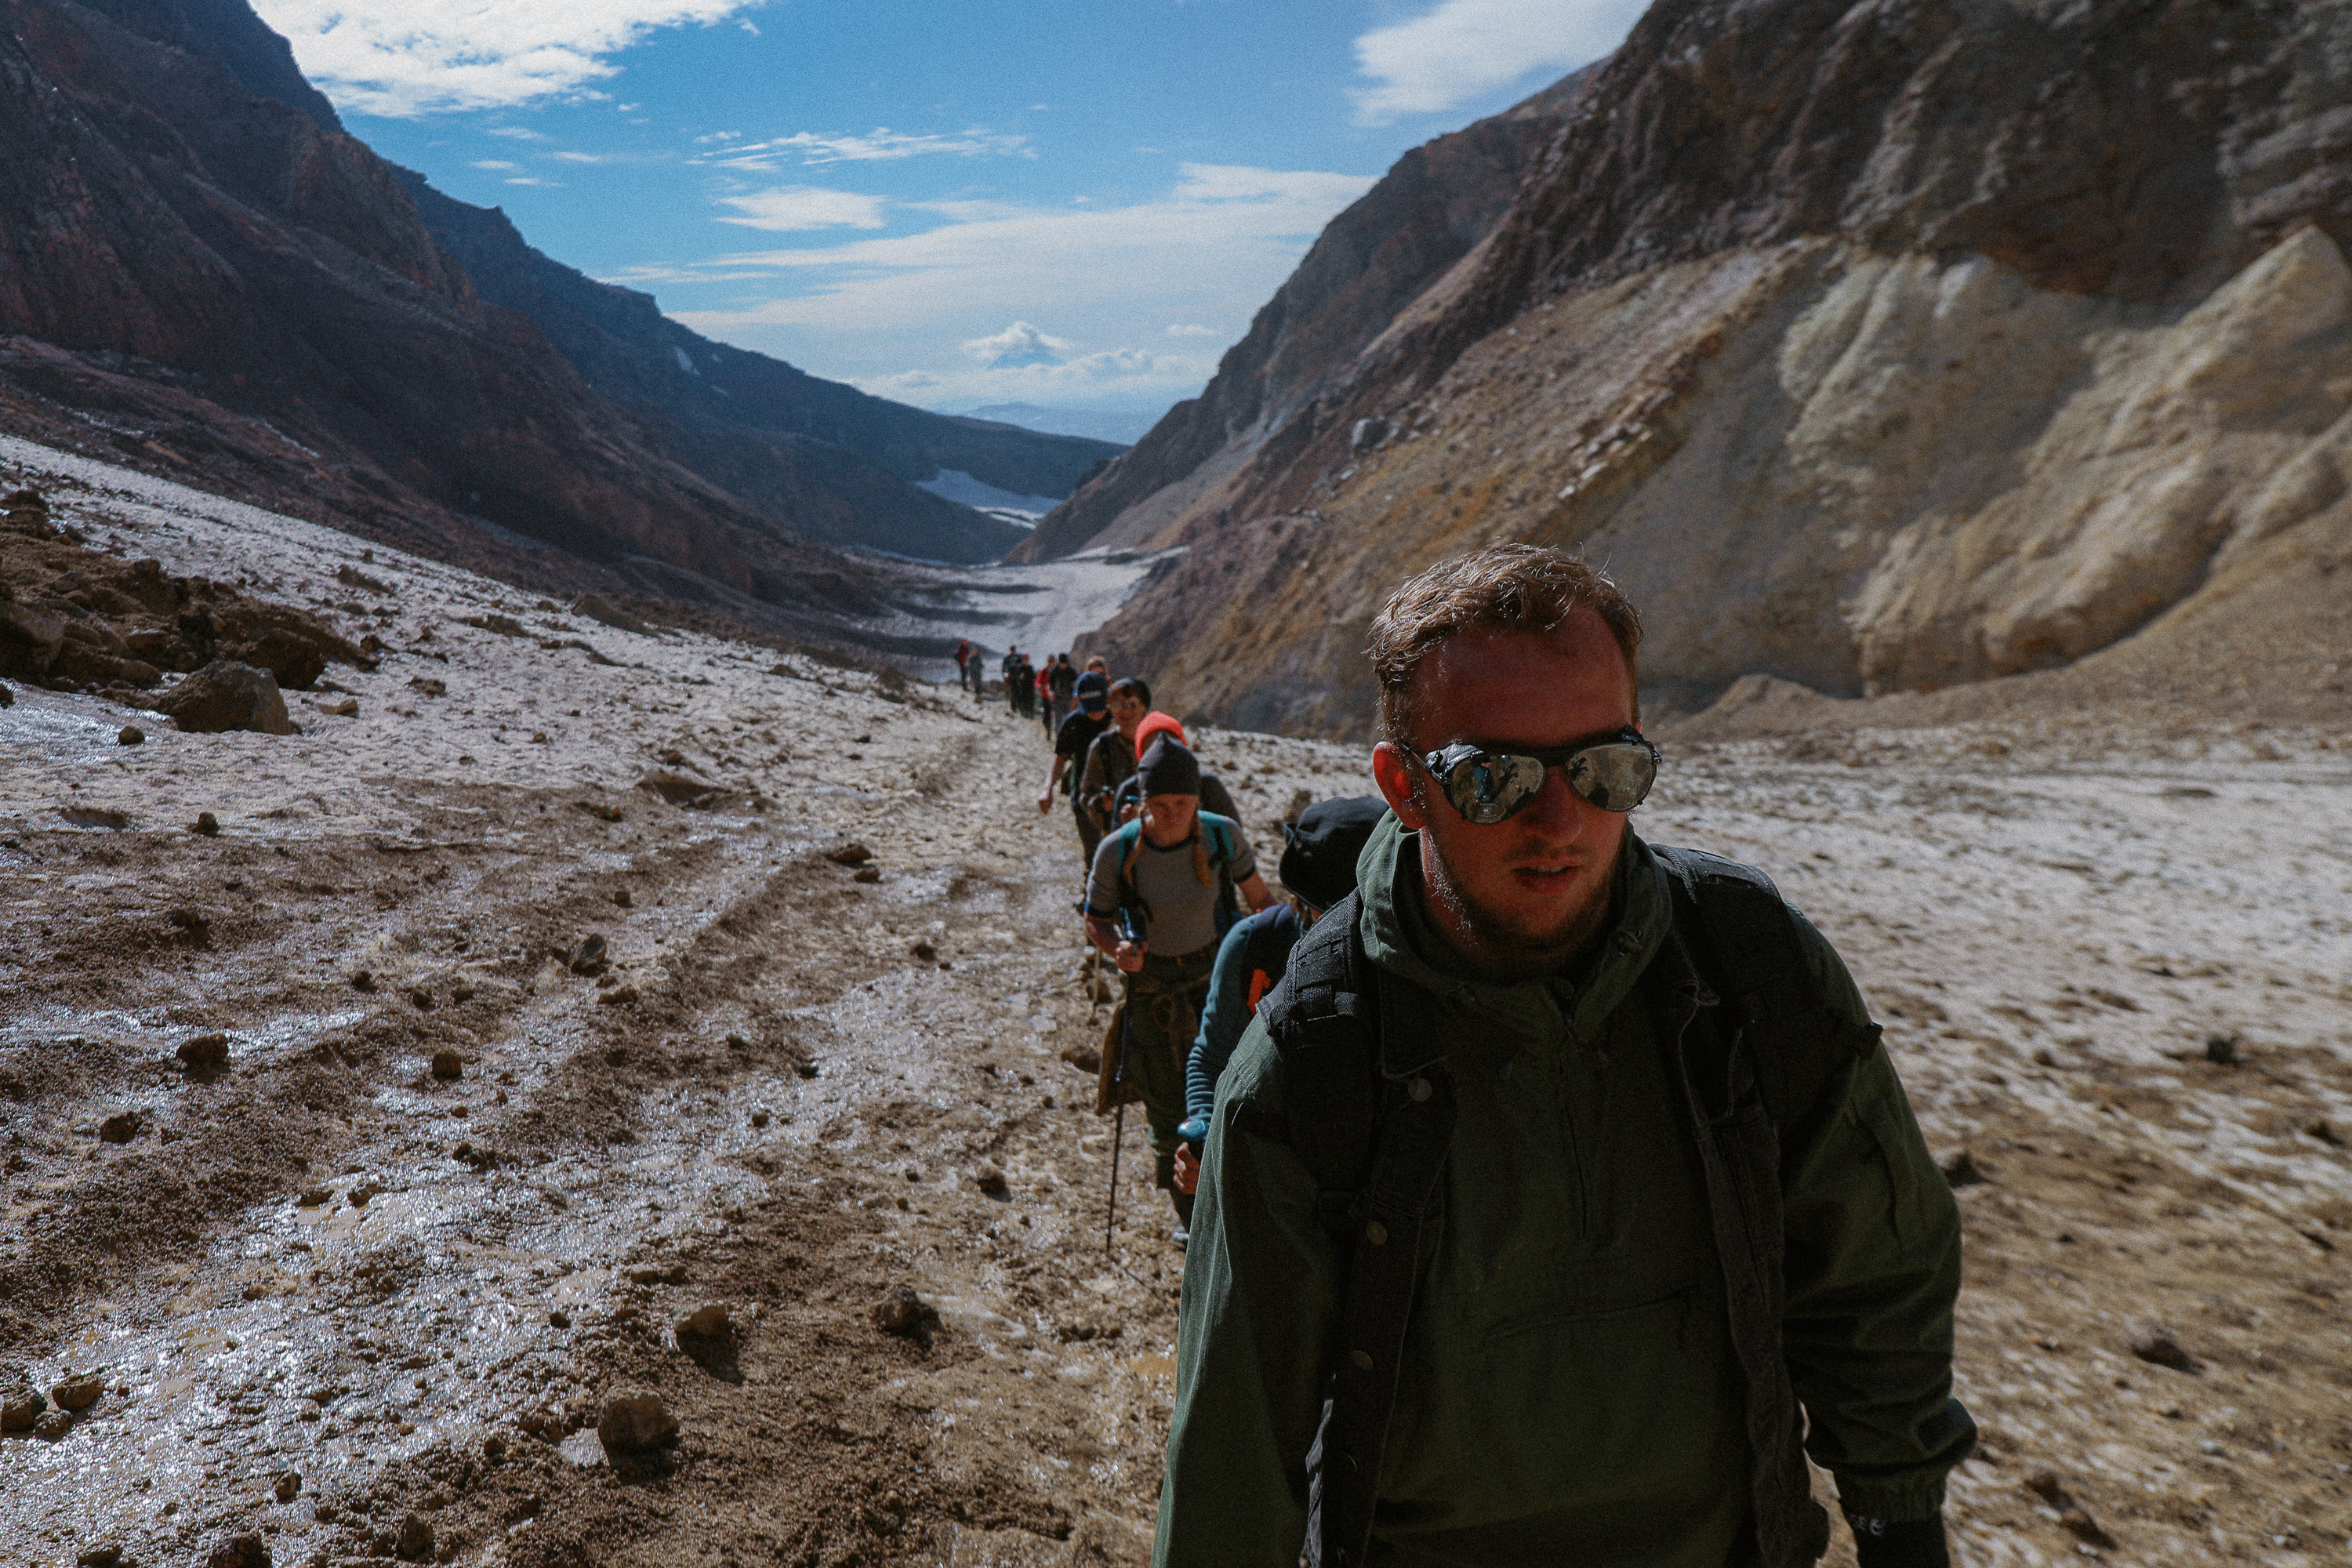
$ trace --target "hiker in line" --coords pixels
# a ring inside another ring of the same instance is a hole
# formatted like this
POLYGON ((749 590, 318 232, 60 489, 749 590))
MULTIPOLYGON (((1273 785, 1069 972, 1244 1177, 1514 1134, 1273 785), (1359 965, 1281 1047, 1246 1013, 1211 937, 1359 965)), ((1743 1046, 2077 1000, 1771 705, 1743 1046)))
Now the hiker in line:
POLYGON ((960 690, 967 689, 970 684, 970 666, 975 655, 971 643, 967 639, 960 639, 954 650, 953 658, 958 672, 958 682, 960 690))
POLYGON ((1240 912, 1232 906, 1235 891, 1254 912, 1272 900, 1238 823, 1199 809, 1199 769, 1190 751, 1164 737, 1155 742, 1142 761, 1146 804, 1141 816, 1102 839, 1088 879, 1086 914, 1088 937, 1123 972, 1126 994, 1107 1045, 1097 1110, 1108 1114, 1122 1096, 1141 1100, 1150 1124, 1157 1186, 1169 1191, 1178 1216, 1178 1240, 1190 1222, 1193 1199, 1172 1184, 1178 1126, 1184 1117, 1184 1068, 1223 927, 1240 912))
MULTIPOLYGON (((1153 739, 1164 733, 1189 749, 1189 741, 1181 723, 1171 715, 1156 710, 1148 713, 1138 724, 1132 744, 1139 755, 1148 751, 1153 739)), ((1202 809, 1239 821, 1241 816, 1229 792, 1215 774, 1202 769, 1201 795, 1202 809)), ((1140 783, 1132 773, 1114 792, 1112 805, 1106 816, 1113 827, 1127 821, 1141 808, 1140 783)))
POLYGON ((1050 656, 1045 665, 1037 670, 1034 677, 1034 700, 1049 742, 1053 736, 1057 720, 1051 696, 1050 677, 1054 665, 1050 656))
POLYGON ((1286 1568, 1391 1563, 1608 1563, 1804 1568, 1827 1549, 1830 1523, 1811 1496, 1807 1456, 1832 1474, 1864 1568, 1946 1568, 1945 1476, 1973 1449, 1974 1424, 1950 1391, 1961 1242, 1958 1210, 1844 963, 1760 872, 1628 831, 1659 763, 1637 728, 1638 614, 1612 583, 1564 552, 1507 543, 1441 563, 1395 591, 1373 623, 1369 647, 1380 705, 1374 773, 1390 809, 1360 858, 1360 888, 1302 936, 1223 1074, 1204 1151, 1181 1305, 1179 1386, 1158 1521, 1156 1568, 1286 1568))
POLYGON ((1278 865, 1278 879, 1286 897, 1233 926, 1220 946, 1186 1073, 1187 1120, 1181 1125, 1174 1175, 1179 1192, 1195 1192, 1201 1147, 1213 1113, 1217 1082, 1261 1000, 1286 972, 1290 952, 1301 934, 1357 887, 1357 859, 1388 806, 1376 795, 1317 802, 1283 827, 1286 847, 1278 865))
POLYGON ((1005 675, 1006 691, 1010 711, 1015 718, 1025 718, 1033 711, 1034 698, 1034 669, 1026 656, 1016 652, 1005 675))
POLYGON ((1047 779, 1036 800, 1041 816, 1051 812, 1053 796, 1057 790, 1069 797, 1081 842, 1083 865, 1089 869, 1101 835, 1076 788, 1086 753, 1093 740, 1111 725, 1108 710, 1108 680, 1091 668, 1075 682, 1076 710, 1065 718, 1055 731, 1053 760, 1047 779))
POLYGON ((1048 679, 1052 718, 1048 726, 1049 731, 1057 731, 1060 724, 1070 711, 1074 690, 1078 672, 1070 663, 1067 651, 1056 655, 1049 668, 1048 679))
POLYGON ((1108 695, 1111 724, 1094 739, 1088 747, 1078 786, 1079 798, 1099 838, 1121 825, 1113 814, 1113 798, 1118 786, 1137 771, 1139 754, 1133 737, 1150 707, 1149 685, 1138 677, 1125 677, 1109 684, 1108 695))
POLYGON ((1017 714, 1019 702, 1019 683, 1016 679, 1016 671, 1022 659, 1017 645, 1009 647, 1000 661, 1000 675, 1003 684, 1003 692, 1008 703, 1008 709, 1017 714))

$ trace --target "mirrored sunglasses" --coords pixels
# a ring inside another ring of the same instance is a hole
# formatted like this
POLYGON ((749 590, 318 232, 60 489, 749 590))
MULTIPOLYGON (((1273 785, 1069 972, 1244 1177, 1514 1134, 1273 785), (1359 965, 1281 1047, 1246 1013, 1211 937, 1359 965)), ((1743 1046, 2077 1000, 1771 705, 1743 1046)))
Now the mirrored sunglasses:
POLYGON ((1541 791, 1546 772, 1558 767, 1572 791, 1595 806, 1610 812, 1629 813, 1642 803, 1655 780, 1661 758, 1658 750, 1630 726, 1606 740, 1522 752, 1491 751, 1465 741, 1417 758, 1465 820, 1483 826, 1502 822, 1532 803, 1541 791))

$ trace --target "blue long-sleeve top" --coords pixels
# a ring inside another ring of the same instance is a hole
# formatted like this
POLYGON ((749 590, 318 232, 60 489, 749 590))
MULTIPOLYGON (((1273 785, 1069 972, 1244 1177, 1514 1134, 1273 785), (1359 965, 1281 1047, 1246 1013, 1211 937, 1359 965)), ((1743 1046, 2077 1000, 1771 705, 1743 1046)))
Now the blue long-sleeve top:
POLYGON ((1216 1084, 1264 994, 1285 974, 1288 957, 1304 928, 1296 909, 1284 901, 1233 925, 1222 942, 1213 969, 1209 993, 1186 1068, 1186 1107, 1188 1118, 1208 1119, 1214 1110, 1216 1084))

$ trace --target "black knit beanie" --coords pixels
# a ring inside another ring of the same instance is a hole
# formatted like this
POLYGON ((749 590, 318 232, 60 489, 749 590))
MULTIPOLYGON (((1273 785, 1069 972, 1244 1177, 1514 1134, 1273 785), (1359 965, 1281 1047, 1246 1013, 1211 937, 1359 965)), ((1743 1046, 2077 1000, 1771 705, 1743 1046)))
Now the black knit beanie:
POLYGON ((1201 771, 1197 759, 1188 748, 1163 735, 1153 742, 1139 762, 1138 770, 1145 796, 1160 795, 1200 795, 1201 771))

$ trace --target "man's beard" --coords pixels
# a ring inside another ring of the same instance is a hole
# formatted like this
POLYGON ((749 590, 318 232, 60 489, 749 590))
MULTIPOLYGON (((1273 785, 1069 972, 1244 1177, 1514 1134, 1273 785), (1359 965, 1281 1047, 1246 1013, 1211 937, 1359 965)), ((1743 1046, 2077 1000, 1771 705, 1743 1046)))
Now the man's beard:
POLYGON ((1423 878, 1428 895, 1444 905, 1481 947, 1474 961, 1493 978, 1508 981, 1533 979, 1559 973, 1577 952, 1599 935, 1612 913, 1614 862, 1586 902, 1568 911, 1550 928, 1536 928, 1524 921, 1476 905, 1463 894, 1445 864, 1442 848, 1431 840, 1436 876, 1423 878))

